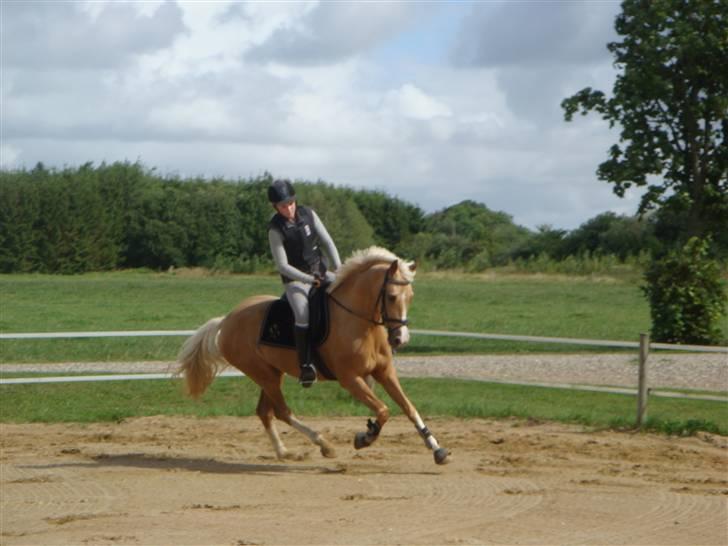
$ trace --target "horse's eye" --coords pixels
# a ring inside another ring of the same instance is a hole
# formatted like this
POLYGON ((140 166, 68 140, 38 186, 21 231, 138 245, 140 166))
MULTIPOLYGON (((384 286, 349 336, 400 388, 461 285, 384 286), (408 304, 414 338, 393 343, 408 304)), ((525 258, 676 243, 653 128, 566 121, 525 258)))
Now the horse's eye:
POLYGON ((394 303, 396 300, 398 298, 394 295, 388 295, 388 299, 390 303, 394 303))

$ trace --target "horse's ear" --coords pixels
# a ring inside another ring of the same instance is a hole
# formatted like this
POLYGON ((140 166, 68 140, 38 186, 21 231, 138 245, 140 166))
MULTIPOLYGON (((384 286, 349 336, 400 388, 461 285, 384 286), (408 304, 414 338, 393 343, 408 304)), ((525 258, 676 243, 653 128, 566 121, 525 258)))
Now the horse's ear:
POLYGON ((409 264, 409 270, 414 273, 416 271, 417 265, 414 261, 409 264))
POLYGON ((399 269, 399 265, 398 260, 394 260, 391 265, 390 265, 388 274, 389 276, 393 276, 398 270, 399 269))

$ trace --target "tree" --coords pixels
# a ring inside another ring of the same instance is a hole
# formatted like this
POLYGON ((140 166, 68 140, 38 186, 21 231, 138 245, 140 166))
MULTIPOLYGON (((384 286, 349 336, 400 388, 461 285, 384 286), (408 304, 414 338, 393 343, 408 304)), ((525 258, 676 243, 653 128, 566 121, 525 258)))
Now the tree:
POLYGON ((612 212, 604 212, 585 222, 565 236, 556 258, 564 258, 569 255, 581 255, 585 254, 598 255, 613 255, 624 261, 629 256, 637 256, 643 250, 648 250, 654 245, 652 236, 653 226, 645 219, 641 220, 635 217, 619 216, 612 212))
MULTIPOLYGON (((639 206, 639 214, 655 208, 664 220, 668 216, 684 228, 671 232, 676 240, 662 241, 665 249, 684 247, 687 241, 715 240, 728 224, 728 69, 728 0, 623 0, 621 13, 616 19, 615 28, 622 41, 609 43, 607 47, 614 55, 618 73, 610 99, 601 91, 586 88, 562 102, 566 120, 571 121, 575 113, 596 111, 612 126, 621 125, 620 142, 611 147, 608 159, 597 167, 598 178, 614 184, 613 192, 622 197, 631 186, 646 187, 639 206)), ((658 318, 665 315, 652 298, 653 332, 663 339, 685 341, 691 338, 689 332, 676 330, 670 334, 665 328, 655 329, 658 318)), ((660 277, 659 267, 670 267, 670 262, 656 256, 647 283, 660 277)), ((712 308, 724 308, 725 293, 721 291, 709 295, 720 300, 715 304, 706 300, 700 303, 712 308)), ((713 313, 692 313, 703 320, 721 320, 713 313)), ((704 331, 714 331, 708 324, 694 327, 704 331)), ((707 253, 703 253, 700 260, 711 260, 707 253)), ((715 269, 704 263, 704 267, 713 274, 715 269)))
POLYGON ((423 229, 424 219, 424 213, 418 206, 407 203, 397 198, 392 197, 381 191, 352 191, 350 191, 356 204, 374 231, 375 242, 391 250, 398 251, 398 245, 406 242, 423 229))
POLYGON ((521 259, 527 259, 542 256, 546 256, 552 258, 558 258, 564 244, 564 240, 567 235, 567 231, 553 228, 551 225, 546 224, 537 226, 537 231, 528 237, 521 246, 512 253, 512 258, 521 259))
POLYGON ((691 237, 715 234, 728 224, 728 58, 728 0, 623 0, 621 14, 616 18, 615 28, 622 40, 607 44, 619 71, 610 99, 603 92, 586 88, 562 102, 566 120, 571 121, 576 112, 587 113, 594 110, 612 125, 621 124, 620 143, 611 147, 608 159, 598 167, 598 177, 614 185, 614 192, 622 198, 631 186, 647 186, 639 207, 640 214, 654 208, 666 207, 683 214, 686 220, 681 244, 691 237))
POLYGON ((664 257, 652 263, 645 274, 649 284, 643 288, 653 310, 653 336, 663 341, 699 344, 720 344, 722 336, 719 319, 725 313, 725 304, 722 298, 723 290, 719 269, 715 261, 707 260, 708 240, 692 238, 681 248, 671 251, 664 257))
POLYGON ((463 266, 472 270, 483 269, 488 266, 504 264, 519 247, 523 245, 530 235, 528 230, 514 223, 512 217, 505 213, 491 210, 484 204, 466 200, 428 216, 425 223, 425 231, 435 234, 433 247, 428 253, 438 267, 445 268, 463 266), (477 267, 471 261, 477 257, 477 267))

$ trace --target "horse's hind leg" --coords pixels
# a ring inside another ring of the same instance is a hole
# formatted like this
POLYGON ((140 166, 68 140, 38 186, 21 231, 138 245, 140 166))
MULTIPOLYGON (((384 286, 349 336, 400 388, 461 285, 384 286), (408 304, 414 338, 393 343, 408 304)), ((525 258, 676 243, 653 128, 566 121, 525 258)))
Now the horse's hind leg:
POLYGON ((376 376, 377 381, 381 384, 390 397, 397 403, 413 424, 424 441, 426 446, 433 451, 434 459, 437 464, 446 464, 449 453, 447 449, 440 447, 437 441, 423 421, 416 409, 404 392, 401 386, 395 370, 391 366, 376 376))
POLYGON ((307 436, 312 442, 320 447, 321 454, 325 457, 332 458, 336 456, 335 450, 331 444, 318 432, 310 428, 292 414, 288 417, 290 418, 289 423, 293 428, 307 436))
POLYGON ((258 414, 262 421, 274 445, 277 455, 281 458, 276 442, 276 437, 278 444, 283 448, 284 458, 287 452, 281 442, 274 424, 270 417, 271 413, 278 419, 288 424, 293 428, 307 436, 311 442, 319 446, 322 455, 326 457, 335 457, 335 451, 332 445, 318 432, 309 427, 293 415, 284 398, 281 388, 282 377, 275 383, 268 383, 262 387, 263 389, 259 403, 259 408, 262 406, 264 417, 261 417, 261 413, 258 414), (270 423, 270 429, 266 425, 266 418, 270 423))
POLYGON ((289 457, 290 455, 283 443, 278 432, 274 418, 274 409, 270 399, 263 390, 261 390, 256 412, 262 423, 270 439, 278 459, 284 459, 289 457))

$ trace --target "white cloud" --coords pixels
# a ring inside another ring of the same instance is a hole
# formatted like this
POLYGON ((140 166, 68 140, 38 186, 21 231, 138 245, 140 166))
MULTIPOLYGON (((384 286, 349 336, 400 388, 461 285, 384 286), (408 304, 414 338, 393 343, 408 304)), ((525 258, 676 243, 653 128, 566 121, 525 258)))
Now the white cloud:
POLYGON ((148 15, 139 12, 132 4, 120 2, 105 3, 93 13, 83 9, 84 5, 77 2, 2 2, 3 68, 13 67, 25 69, 39 68, 68 69, 88 68, 95 69, 117 68, 128 62, 136 56, 169 46, 178 34, 184 31, 179 7, 173 2, 165 2, 148 15))
POLYGON ((326 2, 300 4, 299 8, 302 12, 295 22, 288 21, 276 28, 267 39, 246 53, 246 59, 256 62, 267 62, 272 61, 284 64, 311 65, 327 64, 347 59, 352 56, 364 52, 383 40, 399 32, 413 21, 422 10, 429 11, 427 5, 402 2, 326 2))
POLYGON ((546 65, 579 65, 602 62, 608 55, 605 44, 617 37, 613 30, 614 19, 619 11, 619 3, 615 1, 594 1, 576 2, 564 1, 512 2, 502 1, 476 4, 471 14, 465 21, 453 56, 456 64, 483 66, 511 66, 531 68, 546 65))
POLYGON ((419 120, 430 120, 440 117, 448 117, 452 116, 452 111, 446 104, 430 96, 413 84, 408 83, 395 90, 389 91, 385 94, 383 103, 385 109, 412 119, 419 120))
POLYGON ((160 106, 152 110, 149 114, 148 120, 152 126, 172 132, 179 132, 186 131, 201 136, 213 136, 222 132, 227 134, 231 133, 234 126, 234 120, 231 118, 224 102, 208 98, 192 98, 186 101, 176 101, 170 104, 160 106))
POLYGON ((587 86, 598 88, 612 86, 614 72, 606 44, 616 39, 614 20, 619 10, 619 3, 610 1, 594 2, 505 2, 476 4, 471 16, 466 19, 453 52, 452 60, 455 65, 465 67, 488 67, 494 70, 499 84, 507 98, 509 109, 517 116, 543 127, 563 122, 563 114, 559 104, 565 97, 587 86))
POLYGON ((4 144, 0 144, 0 168, 13 168, 16 166, 21 153, 21 150, 13 146, 6 145, 4 144))

